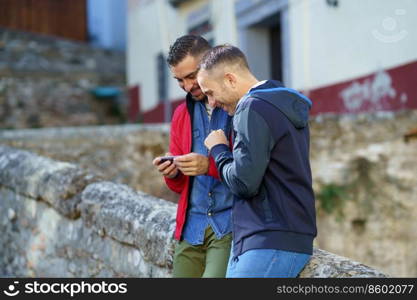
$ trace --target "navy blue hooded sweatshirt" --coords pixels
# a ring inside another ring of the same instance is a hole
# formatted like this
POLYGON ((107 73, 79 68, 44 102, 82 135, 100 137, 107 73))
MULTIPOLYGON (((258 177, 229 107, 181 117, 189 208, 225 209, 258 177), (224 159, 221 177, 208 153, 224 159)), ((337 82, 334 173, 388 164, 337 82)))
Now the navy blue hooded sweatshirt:
POLYGON ((250 90, 238 103, 233 120, 235 135, 233 152, 224 144, 215 145, 211 150, 223 182, 230 188, 235 197, 232 211, 233 231, 233 256, 236 257, 249 249, 277 249, 302 253, 312 254, 313 240, 317 233, 314 197, 309 159, 309 137, 308 116, 311 105, 311 101, 299 92, 284 87, 279 82, 270 80, 250 90))

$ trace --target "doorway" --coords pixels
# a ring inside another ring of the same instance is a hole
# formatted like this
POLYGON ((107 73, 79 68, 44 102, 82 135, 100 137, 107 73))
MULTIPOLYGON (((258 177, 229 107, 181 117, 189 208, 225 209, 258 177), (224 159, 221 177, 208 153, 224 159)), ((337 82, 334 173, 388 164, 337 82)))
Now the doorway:
POLYGON ((238 1, 235 8, 236 10, 239 39, 239 46, 247 56, 248 62, 251 69, 254 74, 259 80, 272 79, 280 81, 289 86, 289 72, 288 30, 287 18, 288 8, 288 3, 284 0, 276 0, 272 1, 268 0, 254 1, 248 1, 238 1))

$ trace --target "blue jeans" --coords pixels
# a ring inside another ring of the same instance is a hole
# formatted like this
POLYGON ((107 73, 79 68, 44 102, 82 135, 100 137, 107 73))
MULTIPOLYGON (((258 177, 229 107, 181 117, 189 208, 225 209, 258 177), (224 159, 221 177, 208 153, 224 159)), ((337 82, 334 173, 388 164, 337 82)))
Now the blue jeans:
POLYGON ((229 260, 226 276, 228 278, 246 278, 250 277, 259 278, 282 278, 297 277, 309 260, 311 255, 274 249, 252 249, 254 250, 249 250, 234 258, 232 251, 229 260))

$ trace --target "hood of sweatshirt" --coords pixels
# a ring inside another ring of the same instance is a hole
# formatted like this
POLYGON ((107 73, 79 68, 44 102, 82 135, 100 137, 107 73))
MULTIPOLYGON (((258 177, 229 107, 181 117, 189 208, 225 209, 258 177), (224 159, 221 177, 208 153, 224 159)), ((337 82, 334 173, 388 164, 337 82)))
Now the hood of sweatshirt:
POLYGON ((246 97, 252 97, 261 99, 271 104, 281 111, 298 130, 307 126, 309 117, 309 111, 312 105, 312 101, 304 95, 297 91, 283 86, 279 81, 269 80, 264 83, 251 89, 246 95, 246 97))

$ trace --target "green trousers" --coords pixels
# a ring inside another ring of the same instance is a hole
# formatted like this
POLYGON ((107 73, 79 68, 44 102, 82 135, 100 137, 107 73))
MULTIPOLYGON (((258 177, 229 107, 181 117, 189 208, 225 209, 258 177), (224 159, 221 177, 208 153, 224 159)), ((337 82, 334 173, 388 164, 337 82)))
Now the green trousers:
POLYGON ((218 240, 210 226, 205 230, 204 244, 194 246, 183 240, 176 245, 173 264, 173 277, 188 278, 197 278, 201 277, 206 278, 224 278, 225 276, 230 252, 232 237, 231 232, 218 240))

